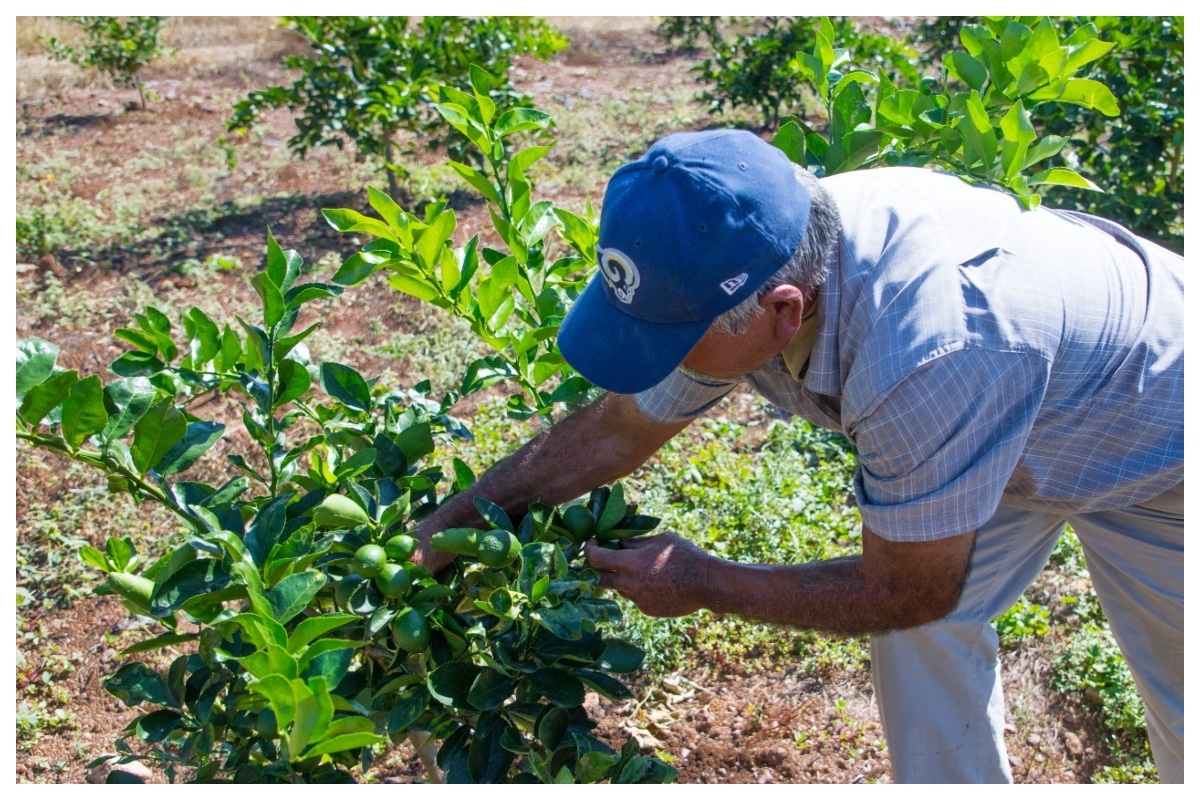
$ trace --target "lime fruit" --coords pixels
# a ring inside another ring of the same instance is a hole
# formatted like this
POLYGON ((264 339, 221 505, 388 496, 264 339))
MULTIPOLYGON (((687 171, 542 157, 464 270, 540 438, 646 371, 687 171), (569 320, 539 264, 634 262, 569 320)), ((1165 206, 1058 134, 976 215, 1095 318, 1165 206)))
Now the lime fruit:
POLYGON ((473 528, 451 528, 435 534, 431 537, 430 544, 435 550, 463 555, 475 556, 477 552, 477 538, 480 532, 473 528))
POLYGON ((391 623, 391 630, 394 642, 400 648, 410 652, 422 650, 429 646, 430 638, 430 630, 424 617, 415 608, 409 607, 398 613, 391 623))
POLYGON ((562 527, 566 529, 576 543, 584 541, 595 534, 595 519, 588 509, 580 505, 573 505, 565 509, 562 513, 562 527))
POLYGON ((417 542, 412 536, 405 534, 399 534, 388 539, 384 545, 384 549, 388 559, 393 562, 403 562, 408 560, 416 550, 417 542))
POLYGON ((387 562, 387 557, 383 548, 374 544, 367 544, 359 547, 354 556, 353 565, 356 573, 366 578, 373 578, 379 576, 387 562))
POLYGON ((496 568, 508 566, 519 556, 521 549, 518 539, 506 530, 492 530, 480 535, 477 539, 477 559, 486 566, 496 568))
POLYGON ((376 586, 385 597, 392 599, 402 598, 406 595, 411 587, 411 578, 408 573, 400 564, 388 563, 383 568, 381 572, 374 580, 376 586))

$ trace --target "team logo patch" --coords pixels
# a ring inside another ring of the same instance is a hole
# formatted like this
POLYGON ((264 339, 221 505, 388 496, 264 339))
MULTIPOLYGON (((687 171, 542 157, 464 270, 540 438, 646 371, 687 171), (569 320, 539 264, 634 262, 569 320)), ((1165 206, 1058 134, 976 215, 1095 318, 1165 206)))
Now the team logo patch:
POLYGON ((601 273, 618 300, 625 304, 630 304, 640 283, 639 273, 633 260, 620 251, 613 248, 606 249, 598 248, 598 259, 601 273))
POLYGON ((743 273, 739 275, 721 282, 720 286, 728 295, 732 296, 739 288, 745 284, 748 279, 748 274, 743 273))

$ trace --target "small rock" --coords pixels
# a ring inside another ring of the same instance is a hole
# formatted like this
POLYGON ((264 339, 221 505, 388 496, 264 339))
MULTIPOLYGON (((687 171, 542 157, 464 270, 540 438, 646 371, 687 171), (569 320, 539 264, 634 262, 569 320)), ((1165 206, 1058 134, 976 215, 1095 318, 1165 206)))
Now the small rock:
POLYGON ((1016 725, 1010 722, 1006 722, 1003 729, 1005 733, 1010 734, 1016 734, 1017 730, 1016 725))
POLYGON ((787 757, 787 753, 782 748, 776 747, 771 747, 758 750, 753 756, 755 763, 761 766, 770 767, 777 767, 784 763, 787 757))
POLYGON ((1011 767, 1019 769, 1023 767, 1023 760, 1018 756, 1010 754, 1009 757, 1009 762, 1011 767))
POLYGON ((773 784, 776 782, 774 776, 770 770, 764 770, 762 774, 757 781, 758 784, 773 784))
POLYGON ((1041 744, 1042 738, 1038 734, 1035 733, 1030 735, 1027 739, 1027 743, 1031 746, 1037 746, 1041 744))
POLYGON ((727 776, 727 770, 723 767, 719 767, 717 770, 717 774, 723 777, 727 776))
POLYGON ((1066 732, 1063 738, 1065 748, 1071 756, 1077 757, 1083 755, 1083 745, 1081 739, 1075 734, 1071 732, 1066 732))
POLYGON ((142 783, 148 782, 152 775, 151 770, 141 763, 136 761, 123 764, 116 763, 119 757, 117 754, 110 753, 103 756, 106 760, 89 771, 86 778, 87 782, 93 784, 107 783, 111 773, 117 772, 142 783))
POLYGON ((1041 763, 1045 762, 1046 758, 1041 752, 1035 754, 1034 759, 1036 762, 1041 763))
POLYGON ((207 113, 215 113, 217 109, 212 103, 205 102, 199 105, 199 109, 207 113))
POLYGON ((680 750, 679 755, 680 759, 686 759, 691 752, 689 748, 685 747, 680 750))

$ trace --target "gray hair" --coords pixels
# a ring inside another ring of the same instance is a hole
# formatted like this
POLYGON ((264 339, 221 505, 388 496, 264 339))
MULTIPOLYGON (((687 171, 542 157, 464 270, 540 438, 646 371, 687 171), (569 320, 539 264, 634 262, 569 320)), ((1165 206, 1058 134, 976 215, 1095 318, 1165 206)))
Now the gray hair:
POLYGON ((823 284, 828 274, 828 258, 837 244, 840 228, 840 217, 834 200, 811 172, 797 165, 795 171, 797 180, 807 188, 811 197, 811 208, 805 235, 793 256, 752 295, 733 308, 725 312, 714 321, 712 328, 728 335, 738 335, 747 330, 753 316, 764 311, 759 301, 762 296, 779 285, 786 284, 810 288, 823 284))

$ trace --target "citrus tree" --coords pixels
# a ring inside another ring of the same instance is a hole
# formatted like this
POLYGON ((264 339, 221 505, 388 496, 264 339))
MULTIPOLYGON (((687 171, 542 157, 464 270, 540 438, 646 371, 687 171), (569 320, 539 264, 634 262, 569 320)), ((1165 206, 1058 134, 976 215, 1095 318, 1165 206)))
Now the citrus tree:
POLYGON ((251 278, 262 316, 219 324, 196 307, 183 313, 181 333, 161 310, 147 308, 114 335, 132 348, 110 365, 113 381, 57 368, 57 347, 35 338, 17 342, 17 438, 106 473, 109 489, 169 508, 186 531, 182 542, 153 559, 123 538, 83 549, 82 558, 105 575, 97 593, 116 595, 131 612, 156 620, 158 631, 124 651, 134 659, 103 680, 108 691, 140 711, 117 746, 125 759, 155 761, 171 779, 285 782, 344 781, 370 769, 377 747, 411 736, 426 754, 429 776, 456 782, 662 782, 675 772, 659 759, 640 755, 636 741, 615 749, 597 738, 582 702, 588 689, 615 700, 631 698, 619 676, 639 669, 644 653, 613 634, 621 622, 621 607, 598 590, 598 576, 584 565, 581 545, 593 535, 603 542, 645 533, 658 523, 627 502, 619 483, 559 509, 536 503, 517 520, 481 498, 475 502, 484 526, 443 531, 431 543, 458 559, 437 576, 411 562, 414 529, 448 497, 472 485, 475 473, 459 459, 437 463, 440 445, 471 433, 449 411, 460 396, 508 378, 523 388, 510 414, 551 413, 554 405, 587 391, 567 371, 551 342, 566 302, 591 264, 595 223, 534 199, 525 171, 550 145, 510 148, 519 133, 542 131, 550 122, 543 112, 520 108, 495 116, 486 73, 474 69, 470 92, 443 88, 439 111, 474 143, 488 143, 487 171, 455 167, 491 201, 500 247, 449 246, 455 218, 442 204, 432 204, 419 219, 377 189, 368 198, 379 219, 346 209, 325 213, 336 228, 376 235, 327 282, 302 281, 302 259, 268 237, 265 267, 251 278), (304 342, 320 324, 310 303, 333 299, 377 270, 385 270, 394 286, 474 320, 473 331, 497 353, 470 366, 459 390, 434 401, 427 382, 388 390, 343 363, 313 364, 304 342), (234 453, 223 424, 196 416, 197 399, 217 391, 239 397, 250 450, 234 453), (221 453, 232 474, 216 486, 182 477, 201 459, 221 453), (576 253, 547 257, 545 236, 557 226, 576 253), (542 388, 557 375, 558 389, 542 388))
POLYGON ((244 133, 265 110, 284 106, 301 111, 296 120, 298 131, 287 143, 301 157, 312 147, 331 145, 341 148, 348 139, 363 155, 378 159, 387 173, 391 195, 398 194, 396 173, 404 170, 398 159, 398 135, 402 132, 435 133, 434 144, 441 134, 432 128, 428 101, 438 85, 464 76, 471 64, 479 64, 498 76, 491 99, 505 107, 526 103, 506 78, 513 59, 523 54, 545 59, 568 46, 565 36, 542 20, 529 17, 346 17, 294 17, 282 17, 284 24, 301 34, 311 47, 311 55, 288 56, 284 65, 301 73, 292 86, 275 86, 252 92, 236 104, 227 127, 244 133))
POLYGON ((83 69, 95 69, 111 78, 118 85, 138 89, 141 108, 145 109, 146 98, 140 75, 143 68, 156 59, 175 51, 162 41, 162 32, 168 17, 149 16, 115 17, 82 16, 69 18, 80 27, 84 42, 76 46, 69 45, 53 37, 39 37, 52 59, 67 61, 83 69))

